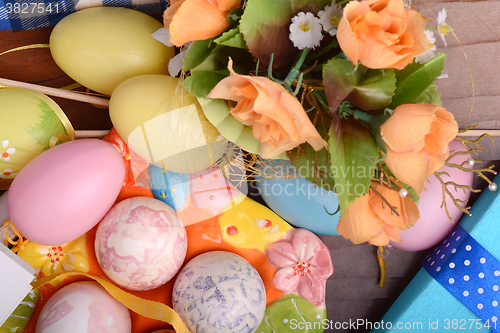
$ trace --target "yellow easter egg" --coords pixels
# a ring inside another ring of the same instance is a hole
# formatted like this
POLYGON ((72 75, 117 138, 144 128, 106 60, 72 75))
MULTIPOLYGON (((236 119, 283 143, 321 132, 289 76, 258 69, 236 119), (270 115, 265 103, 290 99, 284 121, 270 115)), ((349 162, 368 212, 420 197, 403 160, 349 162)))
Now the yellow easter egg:
POLYGON ((58 106, 53 100, 42 94, 37 92, 19 89, 3 88, 0 91, 0 100, 1 102, 0 113, 1 124, 0 129, 0 178, 13 178, 21 169, 25 165, 35 157, 49 148, 49 144, 52 137, 57 134, 68 135, 60 119, 55 112, 59 112, 65 120, 67 120, 58 106))
POLYGON ((164 75, 144 75, 131 78, 120 84, 114 91, 111 97, 109 110, 112 123, 120 136, 129 146, 136 153, 143 158, 164 169, 175 172, 188 173, 198 172, 209 167, 220 158, 225 151, 226 144, 220 138, 220 134, 217 130, 206 118, 196 98, 189 95, 186 90, 181 87, 179 79, 164 75))
POLYGON ((96 7, 82 10, 67 16, 58 23, 53 30, 50 37, 50 48, 52 56, 59 67, 69 76, 82 85, 98 92, 109 95, 120 83, 133 76, 145 74, 168 74, 168 62, 175 54, 174 48, 168 47, 151 37, 150 34, 163 27, 159 21, 143 13, 127 8, 103 7, 96 7))

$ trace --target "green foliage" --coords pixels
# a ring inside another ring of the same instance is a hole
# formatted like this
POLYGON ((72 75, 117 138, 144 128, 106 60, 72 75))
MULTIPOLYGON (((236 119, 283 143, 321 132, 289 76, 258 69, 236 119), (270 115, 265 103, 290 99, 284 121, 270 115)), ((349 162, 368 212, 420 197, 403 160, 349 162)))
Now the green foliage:
POLYGON ((39 299, 39 293, 37 289, 36 289, 31 292, 23 299, 22 304, 18 305, 14 311, 5 321, 0 328, 0 332, 13 332, 11 333, 23 332, 27 324, 28 319, 30 318, 34 311, 35 306, 39 299))
POLYGON ((246 43, 244 39, 243 34, 240 33, 239 28, 234 28, 224 33, 219 37, 214 40, 215 43, 221 45, 238 48, 247 49, 246 43))
MULTIPOLYGON (((432 91, 431 87, 440 75, 444 67, 446 55, 447 54, 439 53, 424 64, 414 63, 409 64, 402 70, 396 72, 396 77, 397 81, 395 94, 391 106, 393 109, 402 104, 415 103, 422 101, 421 95, 427 91, 432 91)), ((431 94, 434 98, 437 94, 431 94)))
POLYGON ((345 214, 348 205, 361 195, 367 192, 369 188, 376 169, 376 164, 379 157, 379 150, 372 133, 369 128, 365 126, 359 121, 348 119, 339 119, 338 126, 331 126, 329 140, 331 160, 331 173, 336 184, 335 191, 337 193, 342 214, 345 214))
MULTIPOLYGON (((331 160, 329 152, 327 148, 322 149, 316 152, 309 144, 305 143, 287 152, 290 161, 299 172, 301 176, 316 185, 324 188, 327 190, 334 191, 335 182, 330 173, 330 166, 331 160)), ((325 130, 319 126, 316 127, 322 137, 325 137, 325 130)))
POLYGON ((323 68, 323 82, 331 111, 336 111, 342 101, 347 100, 360 109, 366 111, 382 109, 390 104, 396 87, 396 78, 394 70, 390 69, 381 70, 371 69, 364 71, 360 68, 353 65, 350 60, 338 58, 333 58, 326 63, 323 68))
POLYGON ((226 77, 226 75, 217 72, 211 71, 199 71, 192 74, 182 81, 182 86, 192 95, 197 97, 206 98, 210 92, 220 81, 226 77))
POLYGON ((193 43, 183 59, 183 63, 182 68, 185 71, 190 70, 196 67, 202 63, 207 58, 212 54, 217 45, 211 38, 206 40, 202 40, 193 42, 193 43))

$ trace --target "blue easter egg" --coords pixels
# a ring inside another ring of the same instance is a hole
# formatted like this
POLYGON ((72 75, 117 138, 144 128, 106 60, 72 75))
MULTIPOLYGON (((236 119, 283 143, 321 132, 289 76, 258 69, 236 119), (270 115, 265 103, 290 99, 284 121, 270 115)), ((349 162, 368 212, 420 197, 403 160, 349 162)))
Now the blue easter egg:
POLYGON ((185 205, 185 198, 189 193, 189 174, 169 171, 151 164, 149 168, 150 174, 151 190, 155 198, 164 202, 176 211, 185 205))
POLYGON ((279 179, 279 172, 288 172, 288 169, 293 168, 290 162, 281 160, 275 160, 273 161, 267 161, 263 167, 270 168, 276 167, 276 179, 271 179, 257 178, 255 182, 259 194, 271 209, 293 226, 307 229, 317 234, 332 236, 339 236, 336 229, 340 216, 340 211, 338 197, 335 193, 316 186, 311 182, 303 178, 288 179, 290 180, 279 179))

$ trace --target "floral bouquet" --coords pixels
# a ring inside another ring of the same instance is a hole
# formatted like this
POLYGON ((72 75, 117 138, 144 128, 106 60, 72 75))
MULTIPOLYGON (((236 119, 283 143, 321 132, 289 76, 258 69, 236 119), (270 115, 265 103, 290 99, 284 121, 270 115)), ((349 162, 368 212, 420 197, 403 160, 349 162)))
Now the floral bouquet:
MULTIPOLYGON (((205 115, 218 129, 224 138, 263 159, 286 159, 292 163, 298 175, 338 195, 341 217, 336 231, 356 244, 366 242, 380 246, 400 240, 399 231, 411 227, 420 217, 416 203, 428 177, 449 162, 449 142, 457 137, 459 130, 453 115, 441 106, 441 100, 434 84, 442 72, 446 54, 436 54, 434 31, 443 39, 452 30, 446 23, 446 10, 439 12, 436 26, 427 28, 424 17, 402 0, 335 1, 327 0, 281 1, 247 0, 242 3, 238 0, 174 0, 164 14, 165 32, 161 39, 180 48, 180 54, 170 62, 171 76, 181 72, 184 88, 200 99, 223 99, 231 110, 205 110, 205 115)), ((468 209, 454 199, 454 204, 466 213, 468 209)), ((452 196, 442 179, 443 192, 452 196)), ((473 170, 486 179, 481 171, 492 171, 491 167, 487 170, 473 170)), ((468 186, 453 184, 465 191, 468 186)), ((464 170, 463 165, 452 165, 464 170)))

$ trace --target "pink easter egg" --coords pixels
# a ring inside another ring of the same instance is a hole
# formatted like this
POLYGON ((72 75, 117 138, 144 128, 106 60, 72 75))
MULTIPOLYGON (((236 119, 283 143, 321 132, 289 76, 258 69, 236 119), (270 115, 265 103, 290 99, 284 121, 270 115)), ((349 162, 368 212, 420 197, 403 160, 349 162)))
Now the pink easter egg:
POLYGON ((27 164, 17 175, 10 188, 8 198, 8 209, 12 222, 22 235, 31 241, 42 245, 51 246, 60 245, 76 239, 84 234, 98 223, 112 206, 120 191, 125 175, 125 167, 120 153, 110 144, 101 140, 93 139, 83 139, 60 144, 40 154, 27 164))
POLYGON ((128 309, 123 305, 117 301, 102 287, 97 282, 89 281, 73 283, 61 289, 50 298, 42 309, 36 325, 36 333, 52 333, 73 332, 90 333, 94 332, 105 333, 111 333, 115 332, 128 333, 132 331, 130 314, 128 309))
MULTIPOLYGON (((390 242, 391 245, 398 249, 406 251, 418 251, 427 249, 434 246, 446 237, 460 219, 463 214, 461 210, 456 207, 449 196, 446 197, 446 203, 453 222, 449 219, 444 208, 440 208, 442 201, 442 189, 441 184, 433 173, 428 179, 425 185, 425 190, 421 192, 418 207, 420 213, 420 217, 414 225, 408 229, 400 231, 401 242, 390 242)), ((472 186, 473 178, 473 173, 464 171, 446 166, 443 166, 438 172, 446 172, 451 176, 442 175, 443 182, 452 181, 458 184, 472 186)), ((455 198, 467 201, 470 196, 470 191, 457 190, 449 184, 448 188, 455 198)), ((450 151, 454 150, 466 151, 459 140, 453 140, 449 145, 450 151)), ((451 160, 452 163, 460 164, 470 158, 470 154, 458 155, 451 160)))
POLYGON ((179 270, 185 258, 187 250, 187 234, 185 229, 174 210, 162 201, 148 197, 133 197, 120 202, 111 209, 98 226, 96 234, 95 249, 97 259, 101 267, 107 276, 116 283, 123 287, 131 290, 142 291, 156 288, 168 282, 179 270))

